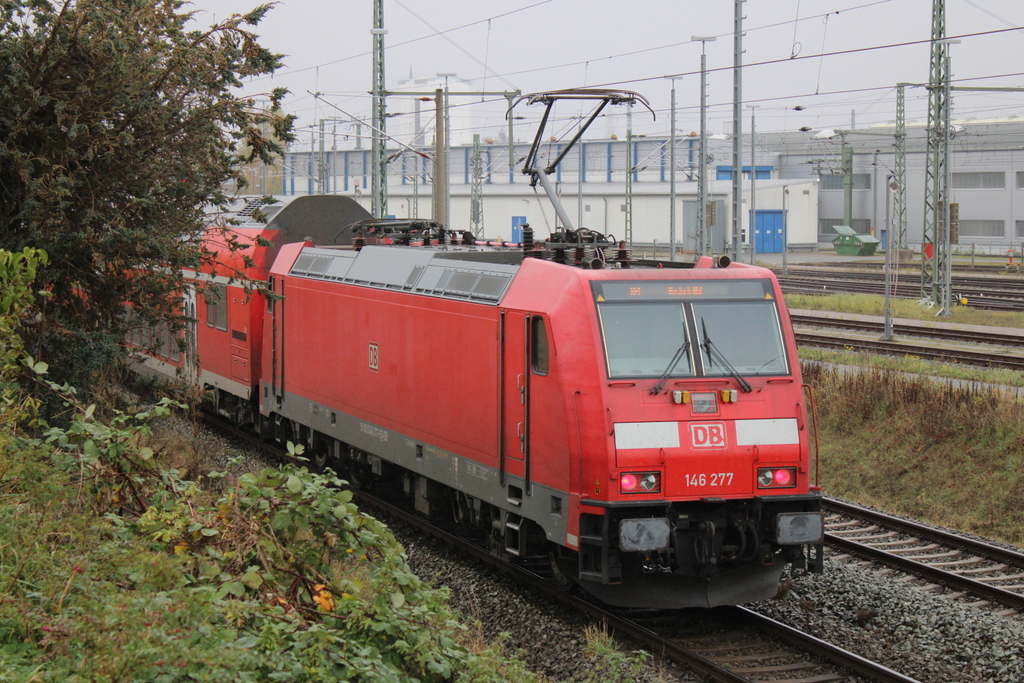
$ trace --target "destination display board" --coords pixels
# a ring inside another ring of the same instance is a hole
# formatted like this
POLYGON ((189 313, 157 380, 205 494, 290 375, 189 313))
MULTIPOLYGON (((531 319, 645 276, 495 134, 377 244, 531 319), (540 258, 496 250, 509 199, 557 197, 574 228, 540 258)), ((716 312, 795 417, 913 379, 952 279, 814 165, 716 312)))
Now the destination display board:
POLYGON ((771 283, 769 279, 731 279, 727 280, 594 281, 591 282, 594 300, 598 302, 616 302, 642 300, 653 301, 676 300, 759 299, 773 299, 771 283))

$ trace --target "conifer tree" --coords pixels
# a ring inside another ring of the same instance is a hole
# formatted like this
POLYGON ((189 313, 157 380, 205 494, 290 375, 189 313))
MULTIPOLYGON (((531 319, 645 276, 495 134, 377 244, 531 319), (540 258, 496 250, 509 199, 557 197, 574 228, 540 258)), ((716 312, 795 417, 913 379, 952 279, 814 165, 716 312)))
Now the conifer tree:
POLYGON ((274 73, 282 59, 261 46, 253 30, 273 4, 231 17, 205 30, 195 30, 185 3, 178 0, 0 0, 0 248, 15 252, 27 247, 45 250, 51 262, 38 274, 37 285, 48 292, 38 322, 26 330, 27 352, 50 365, 50 378, 82 385, 122 356, 129 306, 135 311, 135 320, 150 324, 174 316, 183 291, 182 268, 195 268, 207 257, 200 244, 207 209, 225 203, 224 186, 243 183, 240 166, 254 160, 270 161, 291 137, 292 116, 282 115, 279 104, 285 90, 272 91, 261 101, 240 95, 242 78, 274 73))

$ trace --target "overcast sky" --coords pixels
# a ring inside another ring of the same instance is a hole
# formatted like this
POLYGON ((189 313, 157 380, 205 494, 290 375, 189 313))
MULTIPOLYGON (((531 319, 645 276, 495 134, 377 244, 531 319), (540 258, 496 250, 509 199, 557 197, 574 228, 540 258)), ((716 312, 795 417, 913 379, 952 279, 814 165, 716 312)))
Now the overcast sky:
MULTIPOLYGON (((584 86, 629 89, 648 97, 658 116, 634 112, 634 133, 668 134, 671 81, 665 78, 676 73, 678 130, 685 132, 699 129, 700 45, 691 36, 718 36, 707 45, 709 133, 729 131, 732 116, 734 3, 726 0, 635 0, 628 2, 581 0, 384 0, 387 88, 396 88, 400 80, 450 73, 471 81, 475 89, 491 91, 518 89, 525 93, 584 86)), ((757 131, 849 128, 853 111, 857 128, 894 120, 896 82, 922 83, 928 80, 932 0, 749 0, 745 1, 743 102, 756 105, 757 131)), ((281 0, 256 30, 264 46, 285 55, 285 67, 274 78, 254 79, 245 89, 253 95, 281 85, 292 91, 284 106, 299 117, 300 130, 323 118, 353 116, 370 118, 372 0, 281 0)), ((947 36, 964 38, 951 48, 953 78, 965 86, 1024 86, 1024 29, 1024 0, 947 0, 947 36)), ((1001 118, 1024 113, 1024 93, 955 93, 953 118, 1001 118)), ((197 23, 204 27, 259 4, 251 0, 193 0, 197 23)), ((475 111, 481 134, 491 135, 504 126, 505 100, 489 98, 475 111)), ((927 90, 918 87, 907 91, 908 119, 926 119, 927 90)), ((593 128, 596 137, 625 133, 625 115, 618 112, 593 128)), ((533 138, 529 120, 515 133, 518 139, 533 138)), ((750 109, 744 109, 744 130, 749 128, 750 109)), ((539 108, 525 112, 532 120, 539 108)))

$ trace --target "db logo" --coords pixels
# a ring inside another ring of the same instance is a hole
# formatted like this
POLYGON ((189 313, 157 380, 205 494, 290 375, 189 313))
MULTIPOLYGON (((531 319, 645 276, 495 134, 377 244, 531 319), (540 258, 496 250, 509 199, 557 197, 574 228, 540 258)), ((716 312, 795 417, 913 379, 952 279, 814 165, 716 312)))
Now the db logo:
POLYGON ((369 344, 368 361, 369 369, 376 372, 379 368, 379 348, 377 343, 371 342, 369 344))
POLYGON ((691 444, 695 448, 723 448, 727 446, 725 427, 724 423, 717 422, 715 423, 690 423, 691 444))

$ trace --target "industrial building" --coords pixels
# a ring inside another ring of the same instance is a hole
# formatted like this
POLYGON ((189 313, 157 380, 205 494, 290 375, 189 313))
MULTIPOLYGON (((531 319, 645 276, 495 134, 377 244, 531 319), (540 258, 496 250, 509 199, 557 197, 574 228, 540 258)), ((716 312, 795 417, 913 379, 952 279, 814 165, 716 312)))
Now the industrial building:
MULTIPOLYGON (((858 232, 875 234, 887 242, 889 217, 896 193, 892 190, 895 164, 894 124, 849 130, 757 133, 752 165, 748 134, 743 141, 743 176, 740 220, 744 249, 764 253, 781 251, 785 243, 792 249, 830 248, 835 225, 844 223, 843 146, 852 149, 851 226, 858 232), (757 213, 757 229, 753 246, 749 229, 752 195, 757 213)), ((671 239, 669 137, 636 136, 631 139, 587 140, 571 151, 553 177, 568 213, 582 226, 629 241, 635 246, 667 245, 671 239)), ((959 205, 959 243, 955 250, 1002 253, 1024 241, 1024 179, 1024 121, 1012 118, 995 121, 955 121, 953 125, 951 201, 959 205)), ((477 139, 476 143, 452 146, 448 160, 450 225, 494 238, 515 239, 514 227, 526 221, 540 231, 553 226, 555 215, 539 187, 534 189, 516 167, 528 150, 528 143, 477 139)), ((336 142, 325 149, 288 151, 279 175, 282 194, 337 193, 358 197, 369 207, 370 151, 350 138, 340 150, 336 142)), ((388 214, 398 216, 431 217, 433 209, 433 162, 406 150, 388 148, 388 214)), ((708 139, 708 222, 712 251, 727 251, 731 241, 732 141, 719 134, 708 139)), ((676 139, 676 246, 683 251, 694 251, 697 220, 698 137, 692 134, 676 139)), ((926 129, 924 123, 906 123, 906 242, 911 249, 920 250, 924 204, 926 129)), ((557 156, 561 144, 552 141, 545 153, 557 156)), ((430 155, 432 146, 417 147, 430 155)))

